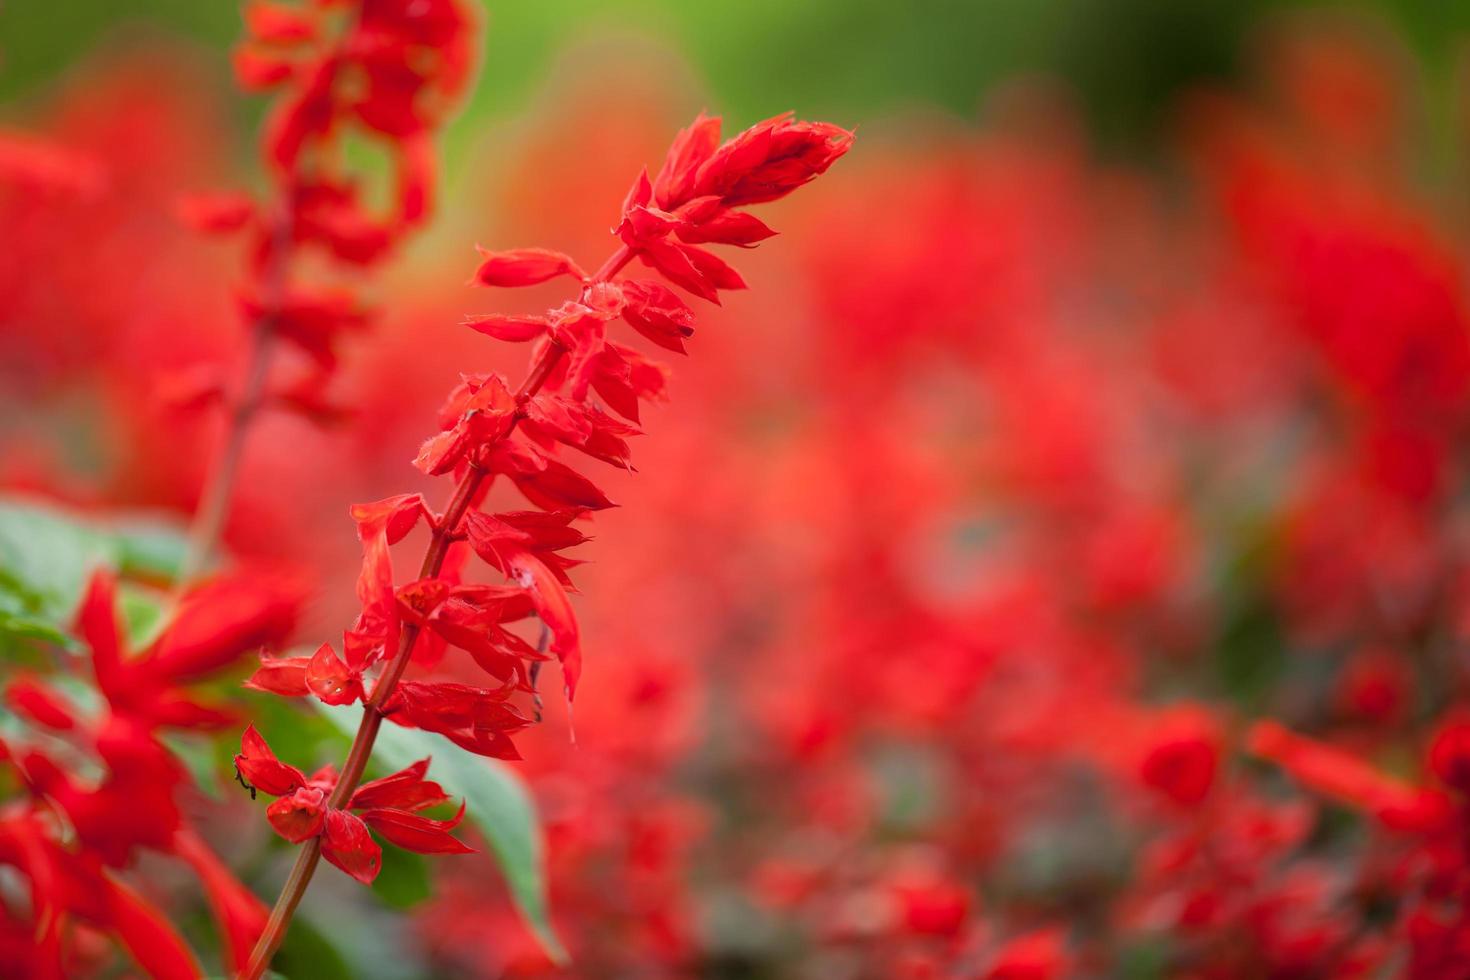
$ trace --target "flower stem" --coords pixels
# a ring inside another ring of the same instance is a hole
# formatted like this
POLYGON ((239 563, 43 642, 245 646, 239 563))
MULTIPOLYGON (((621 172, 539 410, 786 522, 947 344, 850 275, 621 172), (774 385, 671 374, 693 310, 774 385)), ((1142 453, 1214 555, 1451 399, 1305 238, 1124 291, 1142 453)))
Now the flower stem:
POLYGON ((269 323, 262 319, 253 330, 245 384, 234 410, 228 417, 224 444, 211 470, 190 528, 187 550, 181 563, 177 581, 180 587, 188 585, 211 561, 226 519, 248 429, 260 408, 272 353, 273 339, 269 323))
POLYGON ((228 420, 223 446, 211 469, 191 524, 187 547, 175 584, 179 591, 188 586, 211 562, 225 525, 248 430, 264 401, 275 341, 276 309, 284 293, 290 253, 291 219, 284 213, 275 222, 268 265, 263 273, 265 309, 252 326, 245 380, 228 420))
MULTIPOLYGON (((365 703, 363 717, 327 806, 342 810, 361 781, 384 718, 383 708, 410 662, 420 626, 406 622, 401 629, 397 650, 380 675, 365 703)), ((321 856, 320 836, 304 842, 265 927, 239 980, 257 980, 265 972, 285 936, 292 917, 313 876, 321 856)), ((453 497, 434 531, 419 572, 419 579, 437 577, 463 518, 490 472, 471 464, 457 485, 453 497)), ((509 437, 523 415, 525 404, 536 395, 566 354, 566 349, 555 342, 545 347, 515 395, 518 411, 511 416, 501 440, 509 437)), ((633 251, 624 245, 605 262, 590 281, 604 281, 617 273, 633 256, 633 251)))

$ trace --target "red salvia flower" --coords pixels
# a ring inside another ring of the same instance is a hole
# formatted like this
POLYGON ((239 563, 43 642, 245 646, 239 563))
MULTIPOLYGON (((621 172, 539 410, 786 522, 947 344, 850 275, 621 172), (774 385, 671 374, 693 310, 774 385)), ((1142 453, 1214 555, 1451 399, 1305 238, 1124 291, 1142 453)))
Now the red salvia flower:
MULTIPOLYGON (((653 280, 616 278, 631 259, 640 258, 676 286, 717 303, 719 289, 745 288, 739 273, 693 241, 752 246, 772 232, 735 207, 780 198, 824 171, 851 146, 851 134, 832 126, 796 122, 783 115, 718 145, 718 121, 702 118, 674 144, 660 178, 658 208, 646 173, 626 200, 615 252, 589 276, 571 256, 537 247, 483 253, 474 281, 485 286, 528 286, 568 276, 581 284, 576 296, 542 316, 475 316, 467 325, 496 339, 535 343, 531 373, 517 389, 496 374, 465 375, 440 412, 438 433, 425 441, 414 464, 428 475, 456 474, 459 486, 443 514, 432 513, 416 494, 353 507, 363 551, 357 591, 362 611, 344 638, 342 658, 326 643, 311 656, 263 661, 250 686, 289 696, 314 696, 330 705, 362 701, 366 711, 351 758, 365 759, 380 720, 439 733, 470 752, 497 758, 520 758, 511 736, 530 722, 510 700, 517 691, 532 691, 544 653, 506 626, 533 615, 543 624, 545 649, 561 663, 567 698, 574 695, 582 663, 581 632, 569 598, 573 560, 562 553, 588 540, 572 523, 614 504, 598 486, 556 456, 562 445, 621 468, 630 468, 627 438, 639 432, 591 402, 594 394, 625 419, 638 422, 638 401, 662 397, 666 370, 609 338, 609 328, 618 318, 659 346, 680 352, 693 330, 693 313, 671 288, 653 280), (488 688, 440 680, 401 679, 425 630, 434 640, 463 648, 501 686, 488 688), (397 585, 389 550, 422 520, 432 527, 431 545, 417 579, 397 585), (507 581, 499 585, 471 584, 444 570, 449 551, 466 547, 507 581), (491 480, 502 475, 537 509, 488 513, 481 509, 491 480)), ((360 881, 372 881, 382 860, 367 827, 399 846, 425 853, 464 850, 448 832, 464 815, 438 823, 412 812, 443 795, 418 770, 355 788, 360 767, 344 782, 330 769, 311 777, 277 759, 253 727, 246 730, 236 764, 241 780, 278 798, 266 812, 277 833, 293 843, 316 841, 322 855, 360 881)), ((291 106, 277 150, 285 163, 295 159, 296 141, 330 126, 330 101, 315 78, 291 106)), ((301 855, 291 889, 305 889, 315 857, 310 848, 301 855)), ((308 350, 327 363, 333 330, 316 330, 308 350)), ((263 940, 252 965, 263 970, 280 938, 279 930, 263 940)), ((408 117, 391 101, 375 108, 397 124, 408 117)), ((288 892, 280 899, 289 909, 299 895, 288 892)), ((294 39, 300 25, 280 25, 294 39)))
POLYGON ((279 835, 294 844, 320 836, 323 857, 360 881, 371 884, 381 867, 381 849, 368 832, 370 827, 396 846, 422 854, 470 853, 474 850, 449 834, 464 818, 464 806, 449 820, 440 821, 418 815, 418 811, 450 800, 438 784, 424 778, 430 761, 426 759, 394 774, 359 786, 343 809, 331 806, 327 800, 339 781, 336 772, 328 767, 308 778, 300 770, 280 761, 252 725, 246 729, 235 765, 239 779, 254 790, 278 797, 267 809, 268 820, 279 835))

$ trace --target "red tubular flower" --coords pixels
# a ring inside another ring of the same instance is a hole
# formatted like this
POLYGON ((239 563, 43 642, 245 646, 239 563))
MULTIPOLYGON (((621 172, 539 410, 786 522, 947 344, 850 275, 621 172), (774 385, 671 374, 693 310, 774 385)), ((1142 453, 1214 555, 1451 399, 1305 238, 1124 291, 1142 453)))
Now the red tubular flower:
POLYGON ((484 260, 477 271, 475 281, 482 285, 512 287, 534 285, 565 274, 582 280, 586 275, 571 258, 562 253, 540 248, 528 248, 499 252, 480 251, 484 260))
POLYGON ((299 769, 279 761, 252 723, 243 733, 241 751, 233 758, 238 775, 253 786, 273 796, 283 796, 306 784, 306 777, 299 769))
POLYGON ((313 786, 301 786, 282 796, 266 808, 267 819, 280 836, 292 843, 300 843, 319 834, 322 830, 327 809, 325 789, 313 786))
POLYGON ((173 624, 137 657, 128 652, 117 620, 115 581, 101 572, 92 579, 78 614, 78 631, 89 646, 98 686, 114 711, 148 724, 190 728, 215 728, 230 721, 230 713, 195 700, 183 690, 183 685, 219 672, 249 653, 281 642, 293 628, 300 597, 279 583, 245 577, 216 580, 185 593, 173 624))
MULTIPOLYGON (((417 811, 446 802, 450 798, 438 784, 425 778, 430 760, 424 759, 403 770, 359 786, 343 809, 331 805, 329 798, 338 785, 338 774, 328 767, 308 778, 299 769, 279 761, 252 724, 243 734, 241 752, 234 757, 239 778, 253 789, 278 797, 266 808, 269 823, 281 837, 294 844, 320 837, 323 857, 363 883, 372 883, 381 867, 381 850, 368 831, 369 826, 392 844, 417 853, 434 854, 472 853, 474 849, 449 834, 464 819, 463 803, 454 818, 442 821, 420 816, 417 811)), ((462 706, 460 710, 475 714, 475 708, 462 706)))

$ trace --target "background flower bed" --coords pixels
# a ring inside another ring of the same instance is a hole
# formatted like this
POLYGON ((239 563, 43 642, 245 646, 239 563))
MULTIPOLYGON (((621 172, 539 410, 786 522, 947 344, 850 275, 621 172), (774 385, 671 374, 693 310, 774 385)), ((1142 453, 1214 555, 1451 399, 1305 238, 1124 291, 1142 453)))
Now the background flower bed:
MULTIPOLYGON (((793 105, 861 125, 862 143, 817 196, 771 209, 783 236, 739 264, 756 289, 705 318, 632 472, 606 480, 609 496, 638 503, 597 516, 595 560, 578 579, 587 669, 574 720, 551 698, 545 723, 524 736, 525 775, 545 826, 552 918, 580 976, 827 976, 1116 975, 1348 975, 1415 962, 1432 977, 1440 941, 1456 942, 1459 908, 1424 911, 1450 938, 1421 925, 1424 847, 1306 792, 1247 751, 1250 724, 1271 717, 1414 783, 1443 784, 1424 761, 1431 734, 1464 697, 1463 431, 1469 371, 1458 106, 1450 46, 1409 49, 1381 21, 1281 19, 1166 29, 1186 67, 1115 98, 1033 78, 986 87, 987 71, 1060 66, 1085 83, 1088 58, 985 63, 963 77, 874 68, 875 38, 842 39, 848 15, 809 13, 834 34, 806 64, 775 74, 690 40, 694 69, 644 32, 666 23, 709 43, 696 17, 632 5, 555 58, 549 81, 523 70, 562 28, 493 12, 475 104, 454 126, 443 213, 387 276, 368 285, 384 314, 344 360, 339 395, 356 417, 326 432, 285 417, 265 421, 248 452, 228 538, 234 553, 312 590, 301 636, 324 636, 346 619, 358 552, 346 504, 403 490, 424 422, 463 365, 511 369, 455 322, 484 299, 464 289, 463 241, 542 242, 580 256, 606 251, 597 222, 699 103, 762 115, 793 105)), ((9 118, 101 163, 106 181, 84 194, 0 193, 13 255, 0 269, 4 486, 99 517, 133 507, 182 512, 197 492, 212 426, 159 404, 157 378, 237 345, 228 250, 201 249, 169 216, 175 193, 245 180, 250 111, 227 94, 217 57, 152 30, 81 45, 64 71, 33 65, 9 118)), ((323 887, 282 965, 288 975, 485 976, 555 973, 487 866, 394 855, 372 897, 323 887)), ((232 746, 214 745, 191 806, 257 892, 269 892, 283 859, 225 775, 232 746)), ((225 681, 218 689, 295 730, 303 752, 336 736, 225 681)), ((199 896, 161 874, 146 882, 187 928, 199 896)), ((931 30, 986 45, 983 15, 934 13, 931 30)), ((229 21, 192 23, 203 38, 233 36, 229 21)), ((1098 48, 1101 64, 1123 65, 1129 51, 1098 48)), ((1378 784, 1348 795, 1373 812, 1378 784)), ((1433 874, 1464 874, 1453 852, 1433 874)))

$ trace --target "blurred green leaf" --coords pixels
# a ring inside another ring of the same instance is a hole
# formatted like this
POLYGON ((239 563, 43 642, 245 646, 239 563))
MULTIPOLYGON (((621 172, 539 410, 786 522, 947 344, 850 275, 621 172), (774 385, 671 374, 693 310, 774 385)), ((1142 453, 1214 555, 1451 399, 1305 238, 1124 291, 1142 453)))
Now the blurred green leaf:
POLYGON ((168 581, 176 579, 182 567, 188 547, 188 541, 178 524, 158 517, 128 517, 115 522, 110 529, 118 548, 118 570, 125 575, 168 581))
POLYGON ((411 908, 429 897, 431 893, 427 862, 423 856, 395 847, 383 847, 381 871, 372 885, 379 898, 392 908, 401 909, 411 908))
MULTIPOLYGON (((479 828, 490 845, 519 911, 550 958, 562 965, 569 959, 550 923, 547 904, 543 843, 533 801, 520 778, 504 764, 475 755, 434 734, 387 724, 380 731, 373 756, 391 769, 401 769, 427 756, 433 757, 431 776, 451 794, 466 799, 469 819, 479 828)), ((349 739, 356 733, 363 712, 357 705, 335 708, 311 702, 349 739)))
POLYGON ((279 976, 296 980, 352 980, 353 975, 343 951, 337 948, 336 944, 306 916, 296 916, 273 963, 279 976))
POLYGON ((117 568, 120 551, 114 539, 55 509, 41 505, 8 501, 0 503, 0 594, 7 610, 19 609, 36 620, 63 629, 75 609, 91 572, 100 567, 117 568))
MULTIPOLYGON (((123 576, 138 576, 167 581, 177 573, 187 542, 179 528, 157 518, 123 518, 114 525, 104 525, 37 501, 0 499, 0 652, 13 655, 18 647, 37 642, 65 646, 73 617, 89 578, 97 569, 109 569, 123 576)), ((131 641, 142 646, 164 625, 166 605, 162 596, 139 587, 128 586, 121 590, 121 605, 131 641)))
POLYGON ((156 736, 184 766, 198 788, 209 797, 216 800, 223 799, 220 784, 220 772, 212 739, 196 734, 169 732, 161 732, 156 736))
POLYGON ((118 591, 118 602, 130 648, 135 649, 145 649, 162 631, 168 620, 168 598, 155 591, 134 586, 123 582, 118 591))

